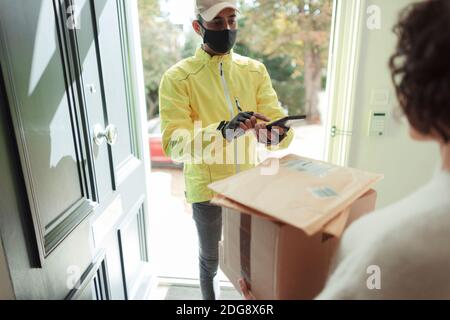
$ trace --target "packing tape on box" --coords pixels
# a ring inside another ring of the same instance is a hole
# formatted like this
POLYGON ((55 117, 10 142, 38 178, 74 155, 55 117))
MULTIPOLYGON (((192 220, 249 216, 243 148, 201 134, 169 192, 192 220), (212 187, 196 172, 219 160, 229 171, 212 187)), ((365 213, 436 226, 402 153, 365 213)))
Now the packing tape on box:
MULTIPOLYGON (((267 219, 274 222, 280 223, 280 221, 272 217, 260 213, 247 207, 237 203, 221 195, 216 195, 211 201, 211 203, 227 208, 231 209, 240 214, 240 226, 239 235, 240 259, 241 275, 246 281, 250 288, 251 286, 251 255, 252 223, 252 215, 267 219)), ((324 226, 322 232, 323 232, 322 241, 324 242, 334 237, 339 238, 343 232, 350 213, 350 206, 324 226)))
POLYGON ((252 217, 247 214, 240 213, 240 252, 241 272, 241 276, 245 279, 248 284, 251 284, 251 241, 252 217))

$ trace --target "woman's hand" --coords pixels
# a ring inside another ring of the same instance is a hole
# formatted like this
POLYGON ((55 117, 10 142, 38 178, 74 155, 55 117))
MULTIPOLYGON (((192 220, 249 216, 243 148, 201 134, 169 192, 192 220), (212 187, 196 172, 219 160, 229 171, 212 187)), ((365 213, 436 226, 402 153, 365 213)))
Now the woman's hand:
POLYGON ((245 280, 246 279, 241 278, 240 280, 239 278, 239 282, 240 288, 241 290, 245 300, 256 300, 256 299, 249 289, 247 284, 245 280))

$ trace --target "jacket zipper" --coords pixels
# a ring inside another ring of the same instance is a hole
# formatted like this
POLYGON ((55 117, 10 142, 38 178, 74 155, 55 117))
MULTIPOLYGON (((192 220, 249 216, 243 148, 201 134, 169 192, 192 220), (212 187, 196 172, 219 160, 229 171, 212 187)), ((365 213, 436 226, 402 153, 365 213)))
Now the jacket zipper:
MULTIPOLYGON (((226 98, 232 120, 235 116, 235 115, 230 95, 227 83, 225 77, 223 69, 223 62, 221 61, 219 65, 219 70, 221 78, 225 96, 226 98)), ((236 166, 236 173, 240 173, 240 166, 237 161, 238 157, 237 151, 238 151, 237 145, 236 141, 232 141, 234 142, 234 159, 236 166)))

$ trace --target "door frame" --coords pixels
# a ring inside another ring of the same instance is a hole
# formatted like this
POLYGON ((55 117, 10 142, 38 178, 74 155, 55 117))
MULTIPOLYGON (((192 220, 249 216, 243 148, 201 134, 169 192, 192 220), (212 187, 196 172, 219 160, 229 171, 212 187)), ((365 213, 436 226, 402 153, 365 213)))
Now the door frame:
POLYGON ((142 49, 141 44, 138 5, 138 0, 126 0, 125 5, 126 9, 125 16, 127 28, 127 38, 129 39, 130 59, 131 80, 132 80, 131 86, 132 88, 134 102, 138 107, 134 110, 137 110, 136 119, 138 119, 137 126, 140 136, 138 136, 139 145, 142 147, 141 154, 142 159, 145 163, 147 193, 150 179, 151 165, 148 142, 147 121, 146 96, 144 74, 144 69, 142 57, 142 49))
POLYGON ((358 74, 360 57, 361 45, 360 47, 366 4, 366 0, 349 1, 347 0, 334 0, 334 15, 329 59, 329 63, 327 91, 329 96, 329 112, 326 121, 326 130, 327 136, 325 146, 325 157, 326 161, 342 166, 347 166, 349 162, 349 156, 351 145, 356 95, 356 83, 358 74))
MULTIPOLYGON (((146 96, 144 70, 140 32, 138 4, 138 0, 125 0, 125 6, 126 38, 128 39, 129 55, 130 60, 129 62, 131 74, 130 74, 132 97, 136 112, 135 116, 137 132, 141 134, 137 135, 139 157, 143 162, 145 177, 145 186, 146 196, 143 203, 144 211, 148 213, 144 217, 147 233, 148 235, 152 230, 149 217, 151 213, 149 205, 150 179, 151 167, 150 150, 148 140, 146 96)), ((148 261, 151 283, 146 287, 150 290, 144 295, 149 296, 152 289, 157 283, 157 275, 155 271, 155 264, 151 259, 152 255, 151 252, 153 244, 150 241, 151 236, 147 236, 146 241, 148 261)))

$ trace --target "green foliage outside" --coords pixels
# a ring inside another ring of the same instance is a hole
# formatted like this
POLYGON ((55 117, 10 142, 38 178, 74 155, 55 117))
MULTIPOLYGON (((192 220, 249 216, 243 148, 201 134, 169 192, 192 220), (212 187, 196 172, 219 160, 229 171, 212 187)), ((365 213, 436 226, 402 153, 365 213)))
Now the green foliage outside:
MULTIPOLYGON (((239 34, 238 42, 234 49, 235 52, 261 61, 266 65, 281 104, 291 114, 307 113, 312 121, 320 121, 320 115, 318 111, 318 93, 325 89, 326 81, 324 74, 327 66, 332 8, 332 0, 240 0, 239 34)), ((147 95, 147 108, 151 118, 157 116, 158 106, 158 88, 162 74, 179 60, 192 56, 201 43, 201 38, 192 31, 184 35, 185 41, 183 47, 179 41, 183 34, 182 27, 173 25, 161 11, 158 0, 139 0, 143 54, 147 95)))

